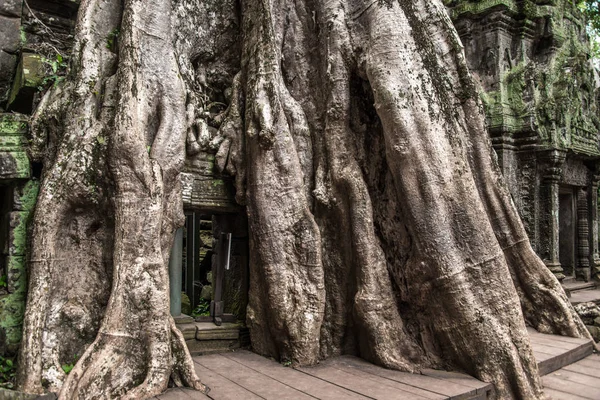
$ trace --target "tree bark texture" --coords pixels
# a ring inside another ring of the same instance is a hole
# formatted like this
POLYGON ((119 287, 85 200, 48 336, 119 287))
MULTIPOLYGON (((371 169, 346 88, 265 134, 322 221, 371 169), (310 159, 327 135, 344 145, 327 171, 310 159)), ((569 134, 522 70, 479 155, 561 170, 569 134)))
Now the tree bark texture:
POLYGON ((193 26, 227 1, 169 1, 149 3, 136 0, 87 0, 82 3, 71 72, 66 84, 49 92, 36 114, 34 129, 43 144, 47 140, 44 181, 34 222, 30 287, 19 376, 21 387, 34 392, 62 387, 61 398, 146 398, 161 392, 170 380, 201 389, 182 339, 168 314, 168 255, 174 229, 182 224, 178 174, 183 164, 186 142, 215 152, 218 169, 235 177, 237 202, 246 206, 250 230, 250 290, 247 322, 255 352, 295 364, 312 365, 324 358, 351 353, 388 368, 413 371, 428 367, 459 369, 495 385, 497 398, 542 398, 542 389, 525 324, 544 332, 579 337, 589 337, 558 282, 533 251, 496 162, 486 131, 484 115, 457 35, 440 0, 242 0, 235 9, 237 23, 224 28, 242 36, 240 48, 233 44, 215 56, 199 49, 210 48, 207 26, 193 26), (224 62, 223 70, 237 70, 224 113, 209 118, 203 110, 211 95, 203 67, 217 64, 215 57, 224 62), (210 140, 195 140, 192 127, 204 118, 218 130, 210 140), (120 30, 118 52, 109 50, 103 41, 116 27, 120 30), (80 355, 75 369, 66 377, 59 366, 80 355))
POLYGON ((174 230, 183 224, 179 177, 185 154, 186 115, 185 111, 186 91, 176 60, 171 20, 172 6, 170 1, 149 3, 142 1, 88 0, 81 3, 70 74, 64 86, 54 88, 45 98, 34 117, 35 146, 49 139, 43 183, 35 215, 31 254, 31 274, 18 377, 20 387, 27 392, 60 391, 60 398, 71 399, 109 398, 148 398, 165 391, 170 379, 176 384, 205 389, 196 376, 185 342, 169 314, 168 261, 174 230), (118 52, 110 48, 106 40, 119 34, 118 52), (75 361, 76 365, 67 377, 61 366, 75 361))

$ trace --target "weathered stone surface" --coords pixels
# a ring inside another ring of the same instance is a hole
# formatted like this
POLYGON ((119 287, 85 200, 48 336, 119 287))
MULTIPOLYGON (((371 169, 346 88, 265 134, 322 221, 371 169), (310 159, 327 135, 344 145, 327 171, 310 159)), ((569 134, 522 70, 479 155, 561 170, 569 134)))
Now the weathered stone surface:
POLYGON ((0 50, 0 111, 2 111, 5 106, 6 101, 15 71, 16 67, 17 59, 16 55, 10 54, 4 51, 0 50))
POLYGON ((210 301, 211 299, 212 301, 213 291, 212 285, 204 285, 200 293, 200 298, 210 301))
POLYGON ((581 303, 574 306, 575 310, 586 325, 595 325, 595 319, 600 318, 600 306, 592 302, 586 303, 581 303))
POLYGON ((193 339, 195 338, 196 330, 196 325, 193 323, 189 323, 187 324, 178 324, 177 327, 182 333, 185 339, 188 340, 193 339))
POLYGON ((188 208, 192 208, 215 212, 232 212, 239 208, 235 201, 233 194, 233 187, 230 181, 212 176, 202 175, 187 172, 181 174, 182 191, 184 206, 188 208))
MULTIPOLYGON (((13 54, 10 54, 2 50, 0 53, 0 84, 12 82, 15 71, 17 60, 17 56, 13 54)), ((1 94, 4 95, 4 93, 1 94)))
POLYGON ((10 151, 8 152, 0 152, 0 179, 8 180, 15 179, 29 179, 31 175, 29 159, 25 151, 10 151))
POLYGON ((28 114, 32 112, 34 94, 43 83, 45 72, 42 59, 40 55, 31 53, 22 53, 21 56, 11 91, 8 100, 8 107, 11 110, 28 114))
MULTIPOLYGON (((0 388, 0 399, 7 400, 38 400, 42 398, 37 395, 29 394, 15 390, 11 390, 0 388)), ((47 397, 48 400, 57 398, 55 397, 47 397)), ((45 400, 47 396, 43 396, 45 400)))
POLYGON ((0 4, 0 15, 20 18, 21 16, 23 3, 22 0, 3 0, 0 4))
POLYGON ((0 49, 10 53, 15 53, 19 50, 21 45, 20 34, 21 21, 20 18, 6 17, 0 15, 0 49))
MULTIPOLYGON (((590 193, 598 190, 591 178, 600 164, 598 101, 597 74, 586 56, 590 53, 589 40, 586 36, 585 19, 575 3, 569 1, 541 2, 522 2, 511 0, 451 0, 446 2, 465 49, 467 60, 481 91, 487 117, 487 123, 499 163, 534 248, 552 272, 560 279, 577 271, 583 278, 595 272, 593 260, 598 258, 597 215, 596 211, 588 213, 583 224, 591 227, 590 232, 580 229, 570 238, 560 236, 559 196, 564 192, 585 188, 589 197, 586 201, 597 203, 596 196, 590 193), (588 246, 577 251, 576 261, 568 264, 565 271, 560 263, 567 259, 559 250, 559 241, 577 242, 575 237, 586 238, 591 231, 595 237, 588 246)), ((585 215, 577 205, 573 214, 585 215)))
POLYGON ((184 292, 182 292, 181 295, 181 311, 182 313, 187 315, 191 315, 193 310, 192 309, 190 300, 188 295, 184 292))
POLYGON ((600 342, 600 327, 592 325, 586 325, 587 328, 595 342, 600 342))

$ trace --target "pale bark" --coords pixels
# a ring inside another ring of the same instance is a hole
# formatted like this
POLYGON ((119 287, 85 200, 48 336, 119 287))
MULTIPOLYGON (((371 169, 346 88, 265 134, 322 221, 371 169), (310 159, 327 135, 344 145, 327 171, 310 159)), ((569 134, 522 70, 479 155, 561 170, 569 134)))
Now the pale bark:
MULTIPOLYGON (((424 367, 446 367, 463 371, 495 384, 498 398, 542 398, 542 388, 526 329, 526 322, 541 331, 579 337, 589 337, 557 281, 532 250, 493 155, 485 127, 485 120, 457 35, 440 0, 359 1, 343 0, 245 0, 241 1, 241 67, 233 82, 227 112, 212 119, 220 124, 219 134, 208 146, 220 143, 215 162, 220 170, 235 177, 237 202, 246 206, 250 230, 250 285, 248 321, 254 351, 299 365, 315 364, 321 359, 349 352, 389 368, 415 372, 424 367)), ((34 392, 62 387, 62 398, 147 398, 165 389, 169 380, 201 389, 181 336, 168 315, 167 259, 174 229, 182 223, 178 175, 184 159, 186 131, 191 153, 199 151, 190 125, 196 123, 195 86, 185 86, 180 75, 193 79, 194 73, 174 51, 173 20, 189 17, 185 12, 173 16, 171 2, 125 1, 122 13, 118 1, 89 0, 82 3, 73 71, 66 85, 47 96, 35 119, 38 133, 48 128, 51 144, 34 228, 31 282, 20 373, 21 387, 34 392), (84 334, 67 349, 60 324, 75 314, 84 334), (121 31, 118 58, 99 43, 118 25, 121 31), (99 275, 80 283, 65 260, 83 259, 81 273, 99 275), (75 354, 83 354, 66 381, 59 367, 75 354), (91 170, 102 172, 94 190, 84 184, 91 170), (61 240, 74 229, 77 246, 63 246, 61 240), (79 162, 79 157, 95 154, 95 162, 79 162), (67 288, 55 297, 58 286, 67 288)), ((193 36, 189 46, 202 46, 193 36)))
POLYGON ((185 110, 186 90, 178 72, 170 15, 173 9, 170 0, 152 3, 137 0, 119 1, 88 0, 81 4, 71 72, 65 85, 49 93, 34 116, 34 129, 43 143, 45 130, 58 129, 50 132, 50 144, 57 147, 47 149, 46 170, 34 221, 30 285, 19 371, 19 387, 28 392, 60 391, 60 399, 109 398, 149 398, 166 390, 170 378, 176 384, 206 390, 195 375, 193 364, 183 338, 169 314, 168 279, 167 265, 174 231, 183 221, 178 172, 183 166, 187 125, 185 110), (107 39, 119 29, 119 52, 115 55, 107 45, 107 39), (77 356, 79 361, 67 377, 60 366, 72 363, 77 356), (58 119, 56 124, 47 123, 51 118, 58 119))
POLYGON ((387 367, 411 371, 424 366, 450 366, 495 384, 498 398, 542 398, 542 389, 527 333, 526 322, 544 332, 588 338, 588 333, 573 310, 559 284, 533 252, 492 153, 474 83, 468 73, 460 41, 440 1, 356 2, 333 0, 318 3, 261 0, 242 3, 245 41, 262 49, 244 53, 242 70, 246 102, 246 131, 238 136, 248 168, 238 192, 247 193, 253 255, 249 321, 255 351, 301 364, 348 351, 387 367), (312 265, 310 270, 324 277, 325 310, 318 320, 301 310, 322 310, 320 296, 304 296, 303 291, 321 290, 321 283, 297 271, 317 236, 304 236, 291 229, 305 214, 305 202, 312 205, 312 195, 299 199, 298 181, 289 177, 302 171, 305 185, 315 179, 313 193, 317 203, 311 208, 321 235, 322 265, 312 265), (308 122, 313 147, 310 153, 291 134, 299 115, 308 122), (320 350, 308 345, 305 327, 320 323, 320 350), (263 115, 259 121, 279 121, 274 130, 252 129, 257 102, 263 115), (359 96, 371 96, 377 116, 367 125, 356 116, 370 106, 359 96), (277 103, 290 104, 293 111, 299 102, 303 105, 283 121, 277 103), (255 79, 269 78, 268 95, 257 94, 255 79), (293 80, 306 74, 313 72, 307 89, 299 88, 293 80), (293 232, 296 244, 289 250, 278 243, 293 232), (295 146, 296 154, 278 156, 278 146, 295 146), (313 169, 308 173, 298 166, 307 157, 313 157, 313 169), (311 32, 310 15, 315 15, 320 37, 311 32), (381 190, 373 179, 383 179, 388 188, 381 190), (289 289, 289 276, 302 290, 289 289), (283 230, 261 230, 274 223, 283 230), (369 140, 380 148, 362 148, 369 140), (383 209, 390 204, 397 208, 395 212, 383 209), (385 171, 377 174, 371 162, 385 171), (306 340, 296 344, 297 334, 306 340), (287 44, 292 31, 295 42, 287 44))

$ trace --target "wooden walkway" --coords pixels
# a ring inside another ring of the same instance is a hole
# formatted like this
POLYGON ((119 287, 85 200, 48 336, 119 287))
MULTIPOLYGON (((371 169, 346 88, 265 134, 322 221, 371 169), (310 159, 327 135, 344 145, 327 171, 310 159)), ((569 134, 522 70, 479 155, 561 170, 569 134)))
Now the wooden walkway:
POLYGON ((543 382, 545 389, 545 393, 555 400, 600 400, 600 355, 595 354, 589 356, 582 360, 562 368, 543 377, 543 382))
MULTIPOLYGON (((418 400, 422 399, 485 400, 493 389, 492 385, 481 382, 469 376, 453 372, 426 370, 420 375, 388 370, 371 364, 356 357, 344 356, 324 361, 317 366, 306 368, 289 368, 245 350, 240 351, 194 357, 197 373, 211 389, 208 396, 186 389, 172 389, 157 398, 163 400, 184 399, 231 399, 235 400, 258 399, 381 399, 418 400)), ((532 345, 542 373, 547 394, 556 400, 600 400, 600 356, 591 355, 591 341, 541 334, 530 330, 532 345)))

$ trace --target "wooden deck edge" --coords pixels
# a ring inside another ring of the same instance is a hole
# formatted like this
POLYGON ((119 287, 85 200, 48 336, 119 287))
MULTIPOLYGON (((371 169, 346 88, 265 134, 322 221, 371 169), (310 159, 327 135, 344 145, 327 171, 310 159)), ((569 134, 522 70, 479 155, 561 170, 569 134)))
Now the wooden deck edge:
POLYGON ((493 398, 495 390, 493 384, 490 383, 485 386, 481 388, 476 389, 457 395, 449 397, 449 400, 487 400, 493 398))
POLYGON ((574 363, 592 354, 593 352, 593 347, 592 340, 588 342, 580 345, 559 355, 554 356, 538 363, 539 372, 541 376, 547 375, 566 366, 574 363))

